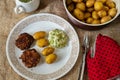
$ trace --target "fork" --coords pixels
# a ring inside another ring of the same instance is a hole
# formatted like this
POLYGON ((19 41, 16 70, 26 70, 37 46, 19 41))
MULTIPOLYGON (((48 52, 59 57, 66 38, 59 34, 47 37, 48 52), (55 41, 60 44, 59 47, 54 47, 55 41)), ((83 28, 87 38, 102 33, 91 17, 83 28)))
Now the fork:
POLYGON ((91 53, 91 58, 94 58, 95 56, 96 47, 96 43, 97 35, 96 35, 93 45, 93 47, 92 45, 90 49, 91 53))
MULTIPOLYGON (((82 61, 82 65, 81 68, 82 66, 81 70, 81 74, 79 74, 80 80, 83 80, 84 72, 85 66, 85 62, 87 51, 88 53, 89 45, 88 34, 85 34, 83 40, 83 44, 84 52, 82 61)), ((78 77, 78 79, 79 79, 79 78, 78 77)))

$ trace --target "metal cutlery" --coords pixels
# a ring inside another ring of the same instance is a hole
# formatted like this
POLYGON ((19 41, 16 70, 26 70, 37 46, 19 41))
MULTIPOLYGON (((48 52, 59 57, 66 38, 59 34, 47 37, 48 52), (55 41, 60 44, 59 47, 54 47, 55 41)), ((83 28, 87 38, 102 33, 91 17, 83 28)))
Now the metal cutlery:
POLYGON ((94 58, 95 56, 96 45, 96 41, 95 41, 93 46, 91 47, 90 48, 91 53, 90 51, 91 54, 91 58, 94 58))
POLYGON ((82 66, 81 67, 83 67, 81 68, 81 74, 79 74, 79 78, 78 78, 79 80, 83 80, 83 76, 84 76, 84 69, 85 69, 85 59, 86 59, 86 54, 87 54, 89 48, 89 39, 88 39, 88 34, 86 34, 84 35, 84 39, 83 39, 83 49, 84 49, 84 54, 83 53, 82 66), (79 78, 80 78, 80 79, 79 78))
MULTIPOLYGON (((85 65, 86 61, 86 56, 89 49, 90 47, 90 52, 91 56, 90 54, 91 58, 94 58, 95 57, 96 45, 96 39, 98 38, 96 38, 92 47, 89 46, 89 39, 88 34, 85 34, 83 40, 83 46, 82 44, 84 52, 83 55, 83 57, 81 65, 81 70, 80 68, 81 71, 79 75, 79 76, 78 80, 83 80, 85 70, 85 66, 86 64, 85 65)), ((120 75, 118 75, 112 78, 106 80, 120 80, 120 75)))

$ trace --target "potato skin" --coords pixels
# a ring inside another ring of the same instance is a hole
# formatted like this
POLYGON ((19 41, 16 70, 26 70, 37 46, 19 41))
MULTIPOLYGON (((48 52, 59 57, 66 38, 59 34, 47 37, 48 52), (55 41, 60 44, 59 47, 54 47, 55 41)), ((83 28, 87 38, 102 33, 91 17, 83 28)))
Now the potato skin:
POLYGON ((76 8, 80 9, 81 11, 85 11, 86 9, 85 3, 81 2, 76 4, 76 8))
POLYGON ((46 36, 46 32, 44 31, 39 31, 35 33, 34 32, 33 37, 36 41, 37 40, 41 38, 44 38, 46 36))
POLYGON ((112 17, 114 17, 117 13, 117 9, 115 8, 111 8, 110 10, 109 8, 108 14, 112 17))
POLYGON ((86 12, 84 16, 86 19, 90 17, 91 17, 91 13, 87 12, 86 12))
POLYGON ((94 19, 92 17, 88 17, 90 18, 87 18, 86 22, 89 24, 91 24, 92 23, 94 19))
POLYGON ((73 11, 74 16, 80 20, 83 20, 84 18, 84 13, 80 10, 76 8, 75 10, 74 8, 74 13, 73 11))
POLYGON ((94 4, 95 0, 87 0, 86 3, 87 8, 88 7, 92 7, 94 4))
POLYGON ((51 64, 56 61, 57 57, 57 55, 55 54, 51 54, 47 56, 46 57, 45 59, 46 63, 51 64))
POLYGON ((108 6, 104 6, 104 9, 102 10, 109 11, 109 7, 108 6))
POLYGON ((74 2, 82 2, 84 0, 71 0, 74 2))
POLYGON ((92 23, 93 24, 100 24, 100 20, 94 19, 92 23))
POLYGON ((111 18, 110 16, 106 16, 101 19, 101 23, 104 23, 112 19, 111 18))
POLYGON ((107 12, 105 10, 102 10, 98 11, 98 16, 102 18, 103 17, 107 15, 107 12))
POLYGON ((102 1, 100 2, 104 3, 108 0, 98 0, 96 1, 102 1))
POLYGON ((96 1, 94 5, 94 9, 97 11, 104 9, 102 8, 104 7, 102 2, 100 1, 96 1))
POLYGON ((94 9, 92 6, 91 8, 87 8, 87 11, 91 13, 92 11, 93 13, 94 9))
POLYGON ((48 55, 53 53, 55 49, 52 47, 46 47, 48 48, 44 48, 42 51, 42 55, 47 56, 48 56, 48 55))
POLYGON ((92 13, 92 17, 95 19, 98 19, 99 17, 97 13, 97 11, 93 11, 92 13))
POLYGON ((115 8, 116 5, 115 4, 113 1, 108 1, 110 0, 106 1, 106 5, 110 8, 115 8))
POLYGON ((38 40, 37 39, 36 45, 38 45, 40 47, 44 47, 49 45, 49 43, 47 39, 43 38, 38 40))

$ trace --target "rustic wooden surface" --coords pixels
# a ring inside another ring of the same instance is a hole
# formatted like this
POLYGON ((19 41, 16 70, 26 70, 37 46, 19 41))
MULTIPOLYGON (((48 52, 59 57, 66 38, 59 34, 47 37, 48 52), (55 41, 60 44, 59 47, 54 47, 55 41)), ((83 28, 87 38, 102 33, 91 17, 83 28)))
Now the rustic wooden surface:
MULTIPOLYGON (((0 0, 0 80, 26 80, 20 76, 15 72, 13 70, 9 64, 6 56, 6 51, 5 51, 7 36, 8 38, 9 33, 16 23, 22 19, 28 16, 33 14, 45 12, 55 14, 60 16, 67 20, 71 23, 68 18, 63 6, 62 0, 41 0, 41 4, 38 9, 34 12, 28 14, 24 13, 17 15, 19 14, 15 14, 13 8, 14 10, 15 4, 14 0, 0 0)), ((93 31, 84 30, 79 28, 75 26, 74 27, 78 33, 80 41, 81 45, 82 43, 82 39, 84 34, 87 33, 90 35, 91 41, 91 45, 94 42, 95 36, 99 33, 107 35, 113 38, 120 44, 120 15, 116 20, 109 24, 110 25, 105 26, 105 28, 99 30, 93 31)), ((82 56, 81 51, 78 59, 75 65, 70 72, 58 80, 77 80, 78 78, 79 71, 80 67, 81 58, 82 56)))

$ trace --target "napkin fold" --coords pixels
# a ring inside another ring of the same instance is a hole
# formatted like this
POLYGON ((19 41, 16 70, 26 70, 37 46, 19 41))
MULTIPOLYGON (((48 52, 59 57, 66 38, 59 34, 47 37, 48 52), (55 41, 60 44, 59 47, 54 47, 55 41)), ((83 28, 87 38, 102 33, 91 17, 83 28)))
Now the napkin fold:
POLYGON ((120 47, 117 43, 117 42, 110 38, 111 37, 101 35, 100 33, 97 37, 96 41, 95 45, 96 44, 95 54, 94 58, 91 58, 90 53, 91 55, 90 51, 88 52, 86 60, 87 65, 87 69, 89 78, 89 80, 106 80, 116 76, 120 74, 120 47))

